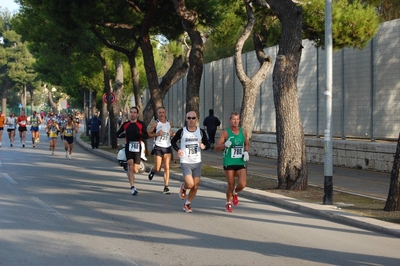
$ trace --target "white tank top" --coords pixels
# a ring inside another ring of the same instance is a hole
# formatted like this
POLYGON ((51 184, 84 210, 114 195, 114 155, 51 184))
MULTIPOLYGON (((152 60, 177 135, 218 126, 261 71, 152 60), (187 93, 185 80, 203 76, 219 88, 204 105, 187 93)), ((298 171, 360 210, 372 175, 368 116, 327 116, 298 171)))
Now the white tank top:
POLYGON ((171 146, 171 142, 170 129, 171 129, 170 124, 168 120, 164 123, 160 122, 161 121, 156 120, 157 124, 156 129, 156 133, 158 133, 161 129, 163 132, 164 133, 160 136, 155 137, 155 141, 154 142, 156 146, 167 148, 171 146))
POLYGON ((15 117, 7 117, 7 121, 8 129, 13 129, 17 128, 15 126, 16 121, 15 117))
POLYGON ((201 151, 200 144, 202 139, 202 135, 199 127, 198 126, 194 132, 189 132, 185 126, 183 129, 181 140, 181 150, 185 151, 184 152, 184 155, 180 158, 180 162, 183 163, 200 163, 201 161, 201 151))

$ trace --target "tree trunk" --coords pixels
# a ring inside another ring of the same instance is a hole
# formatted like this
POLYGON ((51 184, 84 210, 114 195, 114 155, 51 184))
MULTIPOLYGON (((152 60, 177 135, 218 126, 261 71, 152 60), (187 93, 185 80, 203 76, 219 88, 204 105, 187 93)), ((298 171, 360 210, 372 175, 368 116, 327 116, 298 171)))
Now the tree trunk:
MULTIPOLYGON (((156 114, 155 110, 159 107, 163 105, 163 100, 165 96, 168 92, 170 88, 182 78, 186 75, 188 67, 188 63, 184 60, 182 56, 174 59, 173 63, 170 68, 167 72, 162 78, 161 82, 153 92, 153 94, 150 89, 150 97, 143 112, 143 120, 146 125, 148 125, 156 114)), ((143 51, 143 55, 145 58, 145 54, 143 51)))
POLYGON ((297 95, 297 79, 302 50, 302 9, 290 0, 266 0, 272 10, 278 17, 281 23, 282 32, 279 44, 279 50, 273 72, 273 87, 274 101, 276 112, 276 133, 278 153, 278 187, 295 190, 306 190, 308 185, 308 171, 304 136, 297 95))
POLYGON ((111 116, 110 114, 110 131, 111 145, 114 150, 118 147, 118 142, 116 134, 117 130, 117 125, 119 113, 120 113, 122 109, 121 106, 123 90, 123 81, 124 77, 122 61, 119 58, 115 60, 115 64, 116 74, 114 86, 113 91, 115 95, 116 99, 114 103, 110 106, 112 110, 113 115, 111 116))
POLYGON ((399 136, 395 155, 391 174, 390 187, 386 203, 384 209, 384 211, 400 211, 400 181, 399 177, 400 171, 400 134, 399 132, 399 136))
POLYGON ((34 110, 34 93, 33 88, 29 87, 28 88, 28 89, 30 96, 31 113, 30 115, 32 115, 34 110))
POLYGON ((10 85, 10 83, 8 79, 6 79, 3 86, 1 100, 2 112, 5 116, 9 115, 5 112, 7 112, 7 96, 10 85))
MULTIPOLYGON (((143 106, 141 100, 141 95, 139 81, 139 74, 136 63, 136 57, 137 51, 139 47, 136 43, 133 50, 133 51, 127 55, 130 67, 133 87, 133 92, 134 94, 136 107, 139 109, 140 114, 139 119, 143 121, 143 106)), ((122 90, 121 92, 121 97, 122 95, 122 90)), ((123 80, 119 81, 123 82, 123 80)), ((122 77, 123 78, 123 74, 122 77)))
POLYGON ((252 32, 256 20, 254 16, 252 8, 249 0, 243 0, 246 7, 248 22, 244 31, 238 40, 236 45, 234 61, 235 59, 236 72, 237 76, 243 87, 243 95, 241 111, 241 125, 246 132, 249 139, 251 138, 254 124, 254 107, 261 83, 265 80, 266 76, 270 69, 271 65, 271 58, 267 57, 263 51, 260 35, 254 34, 254 40, 255 50, 258 60, 260 63, 260 67, 256 74, 251 78, 248 77, 244 71, 241 53, 244 44, 252 32))
POLYGON ((54 102, 52 94, 51 89, 48 89, 48 97, 50 105, 52 109, 52 111, 54 114, 58 114, 58 107, 56 103, 54 102))
POLYGON ((200 33, 197 29, 196 25, 198 18, 197 12, 192 10, 188 10, 185 3, 185 0, 173 0, 175 10, 181 19, 184 30, 188 33, 192 44, 192 46, 189 57, 189 68, 187 77, 186 100, 186 112, 194 111, 199 115, 200 96, 199 95, 200 86, 203 69, 203 54, 204 46, 202 38, 200 33))
POLYGON ((108 140, 108 134, 106 134, 107 126, 107 118, 112 116, 109 105, 111 104, 111 81, 108 68, 106 62, 105 58, 104 58, 100 55, 99 54, 99 59, 100 59, 103 71, 104 85, 104 93, 107 94, 108 103, 104 103, 104 101, 102 101, 101 119, 101 123, 100 136, 99 138, 101 143, 109 145, 108 140))

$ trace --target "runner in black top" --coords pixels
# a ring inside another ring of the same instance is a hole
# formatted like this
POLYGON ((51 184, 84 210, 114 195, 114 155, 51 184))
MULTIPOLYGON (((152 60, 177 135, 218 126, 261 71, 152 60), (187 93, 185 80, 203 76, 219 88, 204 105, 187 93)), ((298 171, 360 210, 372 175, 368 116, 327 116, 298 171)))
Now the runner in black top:
POLYGON ((139 115, 139 111, 137 107, 132 107, 130 110, 130 120, 122 124, 122 125, 117 132, 117 136, 120 136, 124 131, 126 140, 125 150, 128 167, 128 176, 131 188, 131 195, 137 195, 138 191, 136 189, 134 185, 134 174, 139 172, 141 156, 141 141, 148 138, 148 134, 145 126, 143 122, 138 120, 139 115))

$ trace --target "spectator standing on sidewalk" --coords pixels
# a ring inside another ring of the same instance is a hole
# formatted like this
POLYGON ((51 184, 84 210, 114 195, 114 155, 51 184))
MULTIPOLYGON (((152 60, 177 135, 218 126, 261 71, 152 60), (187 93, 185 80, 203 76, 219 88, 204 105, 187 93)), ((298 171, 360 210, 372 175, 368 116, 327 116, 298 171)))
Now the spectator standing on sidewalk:
POLYGON ((152 124, 148 132, 149 137, 154 137, 154 145, 152 154, 154 154, 154 165, 151 169, 148 176, 149 180, 153 179, 155 173, 161 171, 161 165, 164 164, 164 188, 163 193, 166 194, 171 194, 171 193, 168 187, 169 183, 170 173, 170 163, 172 155, 171 138, 173 135, 170 121, 167 120, 166 115, 166 111, 164 107, 159 107, 157 110, 157 119, 152 124))
POLYGON ((138 120, 139 114, 139 109, 136 107, 132 107, 130 110, 130 120, 122 124, 116 134, 119 138, 123 132, 126 140, 125 148, 125 152, 128 166, 128 177, 131 188, 131 194, 137 196, 138 192, 134 185, 135 176, 134 175, 139 172, 141 157, 141 143, 143 139, 147 139, 148 136, 144 122, 138 120))
POLYGON ((249 159, 248 148, 249 150, 249 142, 246 131, 239 127, 240 119, 239 113, 233 112, 230 116, 229 122, 230 126, 225 129, 221 134, 215 148, 217 150, 223 150, 223 165, 228 185, 226 193, 226 200, 225 211, 229 212, 233 212, 232 205, 237 206, 239 202, 237 194, 245 188, 247 178, 246 163, 249 159), (235 176, 238 176, 238 182, 235 188, 235 176))
POLYGON ((92 149, 98 149, 99 145, 99 137, 101 122, 100 117, 99 119, 98 114, 96 111, 91 119, 90 117, 88 124, 90 128, 91 142, 92 149))
POLYGON ((188 197, 183 206, 183 210, 187 213, 191 213, 192 210, 190 205, 196 195, 200 181, 201 175, 201 150, 209 149, 210 145, 204 130, 197 126, 197 114, 193 111, 191 111, 186 114, 186 126, 178 130, 171 141, 172 146, 177 152, 180 161, 184 182, 181 183, 179 195, 182 200, 186 200, 186 190, 189 189, 188 197), (178 140, 180 140, 180 146, 176 145, 178 140))
POLYGON ((215 115, 214 117, 214 111, 213 109, 209 109, 209 116, 206 117, 203 122, 203 126, 205 126, 207 131, 208 136, 208 140, 211 146, 211 149, 214 149, 215 137, 218 126, 220 126, 221 122, 220 121, 215 115))

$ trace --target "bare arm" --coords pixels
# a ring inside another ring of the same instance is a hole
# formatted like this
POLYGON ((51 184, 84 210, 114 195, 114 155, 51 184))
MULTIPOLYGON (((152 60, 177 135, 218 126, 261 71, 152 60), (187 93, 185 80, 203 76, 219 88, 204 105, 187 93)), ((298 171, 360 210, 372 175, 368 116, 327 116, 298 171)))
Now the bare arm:
POLYGON ((228 136, 227 131, 225 130, 221 133, 216 145, 215 146, 215 150, 224 150, 225 148, 225 144, 224 144, 228 136))

